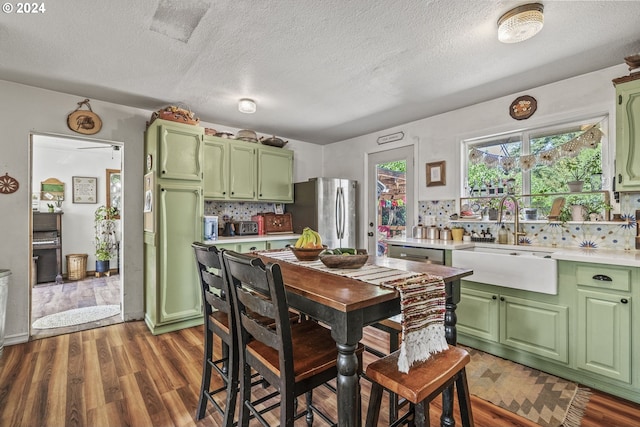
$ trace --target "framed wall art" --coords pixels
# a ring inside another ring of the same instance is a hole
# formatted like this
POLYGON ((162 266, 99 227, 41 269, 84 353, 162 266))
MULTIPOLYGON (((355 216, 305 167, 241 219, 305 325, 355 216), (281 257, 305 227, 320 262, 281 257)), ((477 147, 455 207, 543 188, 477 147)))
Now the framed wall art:
POLYGON ((41 182, 41 195, 40 199, 47 202, 58 201, 64 200, 64 192, 65 184, 61 181, 55 178, 49 178, 41 182))
POLYGON ((445 161, 440 161, 436 162, 426 163, 426 187, 439 186, 446 185, 446 172, 445 168, 446 164, 445 161))
POLYGON ((145 232, 155 232, 155 225, 153 208, 154 200, 154 174, 155 173, 151 172, 144 175, 144 193, 143 216, 143 228, 145 232))
POLYGON ((93 204, 97 203, 97 177, 84 177, 72 176, 72 203, 86 203, 93 204))

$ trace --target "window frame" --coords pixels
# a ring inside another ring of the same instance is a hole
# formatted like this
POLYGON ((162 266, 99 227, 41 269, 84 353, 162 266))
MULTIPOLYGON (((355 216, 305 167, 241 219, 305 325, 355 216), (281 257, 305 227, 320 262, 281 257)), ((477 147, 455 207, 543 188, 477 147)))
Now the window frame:
MULTIPOLYGON (((461 197, 472 197, 470 190, 467 186, 468 182, 469 157, 468 153, 471 148, 479 148, 495 145, 502 139, 505 143, 521 141, 521 155, 530 154, 530 143, 531 139, 552 135, 571 132, 572 128, 578 129, 582 126, 589 124, 599 124, 603 135, 601 140, 602 166, 603 177, 613 176, 614 168, 611 159, 611 150, 610 143, 616 143, 609 138, 609 113, 588 115, 552 123, 541 124, 536 126, 487 135, 467 138, 461 140, 462 153, 460 175, 460 191, 461 197)), ((531 171, 522 171, 522 187, 520 196, 531 193, 531 171)), ((609 181, 607 177, 602 187, 602 191, 609 191, 609 181)))

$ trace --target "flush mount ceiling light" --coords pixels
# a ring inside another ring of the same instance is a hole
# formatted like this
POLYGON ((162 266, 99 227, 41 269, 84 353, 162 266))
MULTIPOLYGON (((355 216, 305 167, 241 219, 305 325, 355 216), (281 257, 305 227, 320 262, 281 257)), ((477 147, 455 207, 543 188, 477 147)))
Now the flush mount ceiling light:
POLYGON ((239 100, 238 109, 240 112, 248 114, 255 113, 257 108, 256 104, 253 100, 246 98, 244 98, 239 100))
POLYGON ((498 39, 504 43, 517 43, 529 39, 538 33, 542 28, 544 23, 543 10, 543 5, 539 3, 532 3, 516 7, 502 15, 498 21, 498 39))

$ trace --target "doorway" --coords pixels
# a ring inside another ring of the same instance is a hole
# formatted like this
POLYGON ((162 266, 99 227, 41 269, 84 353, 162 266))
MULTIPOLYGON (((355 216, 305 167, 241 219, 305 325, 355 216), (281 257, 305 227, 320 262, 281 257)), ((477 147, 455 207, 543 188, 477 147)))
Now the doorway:
POLYGON ((368 182, 367 196, 368 200, 368 221, 367 244, 369 253, 381 256, 385 255, 387 251, 385 239, 405 234, 413 225, 414 165, 414 146, 409 146, 400 148, 368 154, 368 168, 367 172, 368 182))
POLYGON ((120 272, 120 253, 122 205, 119 201, 123 190, 120 176, 124 151, 122 142, 54 134, 32 133, 30 137, 30 187, 31 191, 30 232, 31 261, 30 282, 30 340, 123 322, 122 305, 122 278, 124 271, 120 272), (95 274, 95 216, 100 206, 110 206, 118 203, 120 216, 114 221, 114 243, 109 270, 95 274), (114 189, 120 193, 113 195, 114 189))

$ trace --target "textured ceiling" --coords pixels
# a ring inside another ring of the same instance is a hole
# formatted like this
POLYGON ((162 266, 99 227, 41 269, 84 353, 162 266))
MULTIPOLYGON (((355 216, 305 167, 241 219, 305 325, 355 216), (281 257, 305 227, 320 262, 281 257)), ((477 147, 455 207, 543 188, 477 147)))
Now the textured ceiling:
POLYGON ((497 40, 496 22, 505 11, 527 2, 482 0, 286 0, 270 1, 240 0, 61 0, 45 3, 46 13, 35 14, 0 13, 0 79, 78 95, 83 97, 153 110, 179 103, 187 104, 203 121, 239 128, 249 128, 287 138, 322 144, 347 139, 624 62, 623 57, 640 51, 640 1, 544 1, 545 28, 534 38, 518 44, 502 44, 497 40), (237 100, 243 97, 254 98, 259 110, 250 116, 237 112, 237 100))

